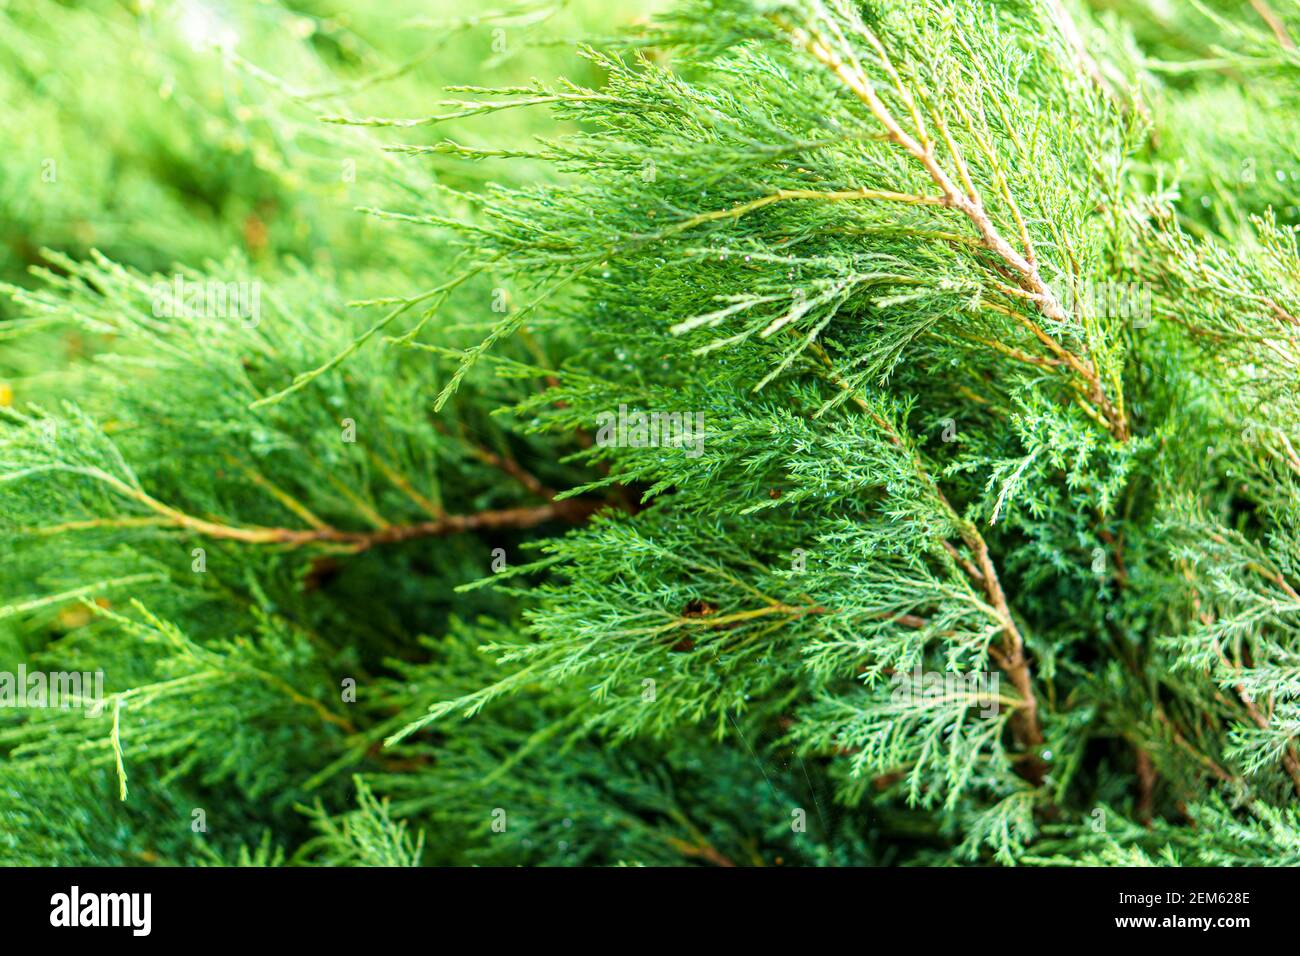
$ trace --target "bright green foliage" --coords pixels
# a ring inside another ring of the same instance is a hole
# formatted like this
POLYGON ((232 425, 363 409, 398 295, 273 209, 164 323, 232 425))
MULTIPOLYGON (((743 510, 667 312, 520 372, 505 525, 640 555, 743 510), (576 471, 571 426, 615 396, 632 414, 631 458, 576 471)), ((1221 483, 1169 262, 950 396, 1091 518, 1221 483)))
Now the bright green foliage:
MULTIPOLYGON (((1051 0, 675 0, 656 21, 515 67, 515 45, 555 34, 551 5, 531 2, 432 30, 435 50, 492 50, 432 75, 393 13, 313 18, 257 4, 296 29, 211 61, 160 45, 150 56, 179 89, 218 69, 237 89, 219 105, 177 96, 129 132, 215 123, 243 143, 214 196, 211 232, 160 245, 135 236, 101 252, 54 233, 33 278, 11 272, 2 371, 16 382, 0 436, 0 666, 106 672, 102 712, 0 710, 5 862, 291 864, 1242 865, 1295 862, 1300 781, 1300 398, 1300 259, 1296 231, 1300 4, 1110 6, 1102 13, 1051 0), (258 317, 157 308, 174 272, 195 283, 259 283, 258 317), (278 215, 251 246, 244 204, 266 192, 278 215), (665 434, 621 429, 640 412, 665 434)), ((183 217, 183 177, 146 170, 141 179, 172 189, 138 208, 183 217)), ((170 162, 212 174, 217 132, 170 162)), ((54 54, 46 27, 22 21, 9 42, 54 54)), ((104 2, 106 22, 138 30, 156 18, 104 2)))

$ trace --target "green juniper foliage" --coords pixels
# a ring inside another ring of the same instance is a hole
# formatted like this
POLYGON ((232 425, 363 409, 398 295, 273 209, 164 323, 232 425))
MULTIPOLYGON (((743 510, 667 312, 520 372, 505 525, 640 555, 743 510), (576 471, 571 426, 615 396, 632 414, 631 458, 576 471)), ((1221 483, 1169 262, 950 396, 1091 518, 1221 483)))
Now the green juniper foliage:
POLYGON ((1300 212, 1300 2, 1075 4, 1061 0, 671 0, 655 14, 529 0, 468 18, 239 4, 231 27, 204 4, 103 3, 28 17, 8 11, 0 82, 19 92, 5 119, 81 136, 29 101, 48 96, 116 128, 124 143, 94 146, 133 188, 105 196, 97 168, 56 194, 31 189, 39 156, 0 159, 11 203, 0 379, 0 670, 104 673, 104 699, 0 709, 0 863, 252 865, 1265 865, 1297 862, 1300 710, 1300 212), (32 79, 33 58, 74 69, 62 29, 168 95, 120 121, 73 89, 51 94, 32 79), (185 42, 196 23, 217 39, 215 52, 185 42))

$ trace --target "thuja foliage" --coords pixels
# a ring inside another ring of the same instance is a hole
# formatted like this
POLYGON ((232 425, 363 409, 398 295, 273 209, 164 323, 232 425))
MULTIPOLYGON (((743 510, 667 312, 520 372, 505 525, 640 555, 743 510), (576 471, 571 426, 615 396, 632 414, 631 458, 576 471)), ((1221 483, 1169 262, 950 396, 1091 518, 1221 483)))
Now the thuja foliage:
POLYGON ((543 37, 550 8, 530 3, 491 13, 492 57, 427 89, 414 59, 371 76, 307 29, 306 80, 225 50, 225 70, 259 106, 246 135, 287 159, 248 174, 339 229, 353 219, 369 236, 232 252, 207 239, 194 279, 261 282, 260 320, 157 307, 165 249, 48 248, 32 277, 9 284, 15 395, 0 434, 0 660, 51 671, 104 671, 110 693, 95 708, 0 710, 2 860, 28 863, 841 865, 845 864, 1262 865, 1296 862, 1300 781, 1299 289, 1299 3, 1074 6, 1055 0, 677 0, 651 22, 597 28, 556 80, 499 78, 510 39, 543 37), (374 171, 345 202, 324 185, 345 159, 374 171))

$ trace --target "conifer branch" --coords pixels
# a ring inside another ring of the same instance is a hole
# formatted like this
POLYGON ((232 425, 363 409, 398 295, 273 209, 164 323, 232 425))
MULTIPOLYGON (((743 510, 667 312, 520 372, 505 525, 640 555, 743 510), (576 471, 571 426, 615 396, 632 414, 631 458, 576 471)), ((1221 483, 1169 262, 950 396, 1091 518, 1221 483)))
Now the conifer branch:
POLYGON ((1296 44, 1288 32, 1285 25, 1281 19, 1271 7, 1266 0, 1250 0, 1250 4, 1266 23, 1284 50, 1291 51, 1296 50, 1296 44))
POLYGON ((44 535, 106 527, 167 526, 192 531, 212 538, 248 544, 281 546, 292 549, 314 544, 339 545, 351 552, 361 552, 376 546, 429 537, 502 529, 526 529, 554 521, 576 524, 583 522, 607 503, 588 499, 566 499, 539 506, 491 510, 465 515, 444 515, 429 521, 404 525, 388 525, 369 532, 349 531, 327 526, 304 529, 235 526, 190 515, 171 507, 99 468, 65 467, 60 470, 84 475, 104 483, 118 493, 156 513, 157 519, 139 519, 127 516, 70 523, 31 529, 31 533, 44 535))
POLYGON ((728 209, 699 214, 676 224, 662 235, 666 236, 673 232, 684 232, 710 222, 737 218, 778 202, 799 200, 832 202, 853 201, 887 201, 908 204, 946 206, 948 201, 943 197, 907 194, 862 188, 853 190, 827 191, 783 189, 767 196, 737 205, 728 209))
POLYGON ((974 563, 958 556, 954 545, 945 539, 941 544, 955 557, 971 579, 987 595, 1004 635, 1001 648, 990 648, 990 656, 1012 683, 1021 699, 1012 722, 1018 741, 1028 752, 1023 766, 1026 777, 1035 784, 1041 783, 1045 769, 1037 752, 1044 740, 1040 726, 1037 701, 1023 636, 1009 606, 986 542, 976 527, 958 513, 921 459, 919 453, 904 440, 892 423, 875 412, 861 395, 857 394, 839 374, 823 348, 815 343, 810 347, 827 371, 827 378, 838 387, 851 392, 851 398, 860 409, 866 412, 896 447, 908 454, 918 477, 924 481, 953 524, 973 558, 974 563))
MULTIPOLYGON (((997 229, 972 181, 961 154, 943 124, 939 127, 956 161, 965 188, 959 187, 939 162, 913 99, 902 85, 877 37, 860 21, 854 25, 879 53, 905 101, 911 106, 919 140, 904 129, 881 98, 874 85, 850 52, 846 56, 835 50, 831 40, 816 31, 797 26, 779 14, 774 19, 793 40, 837 76, 866 107, 885 130, 887 137, 920 164, 941 191, 941 204, 963 214, 975 227, 985 248, 995 253, 1015 274, 1023 292, 1051 322, 1065 325, 1070 319, 1059 298, 1043 278, 1027 231, 1022 231, 1023 253, 1015 249, 997 229)), ((1087 383, 1089 399, 1099 408, 1106 427, 1120 443, 1129 440, 1129 427, 1124 413, 1108 397, 1094 363, 1069 351, 1031 319, 1016 312, 1016 319, 1059 359, 1087 383)), ((1023 220, 1012 199, 1011 206, 1018 222, 1023 226, 1023 220)))
POLYGON ((1062 0, 1045 0, 1049 10, 1079 68, 1106 96, 1116 103, 1122 102, 1112 83, 1107 79, 1098 63, 1090 53, 1077 26, 1062 0))

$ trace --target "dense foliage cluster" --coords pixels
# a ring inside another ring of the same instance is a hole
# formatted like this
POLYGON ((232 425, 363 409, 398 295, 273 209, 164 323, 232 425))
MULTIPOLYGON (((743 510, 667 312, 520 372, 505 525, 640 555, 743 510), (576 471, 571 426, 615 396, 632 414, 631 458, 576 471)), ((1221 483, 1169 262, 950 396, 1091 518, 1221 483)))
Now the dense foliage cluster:
POLYGON ((166 864, 1250 865, 1300 862, 1300 391, 1300 3, 1011 0, 674 0, 648 12, 533 0, 459 19, 407 5, 38 2, 0 10, 0 109, 9 128, 36 131, 0 160, 5 300, 0 319, 0 670, 104 675, 104 698, 67 707, 0 708, 0 862, 166 864))

